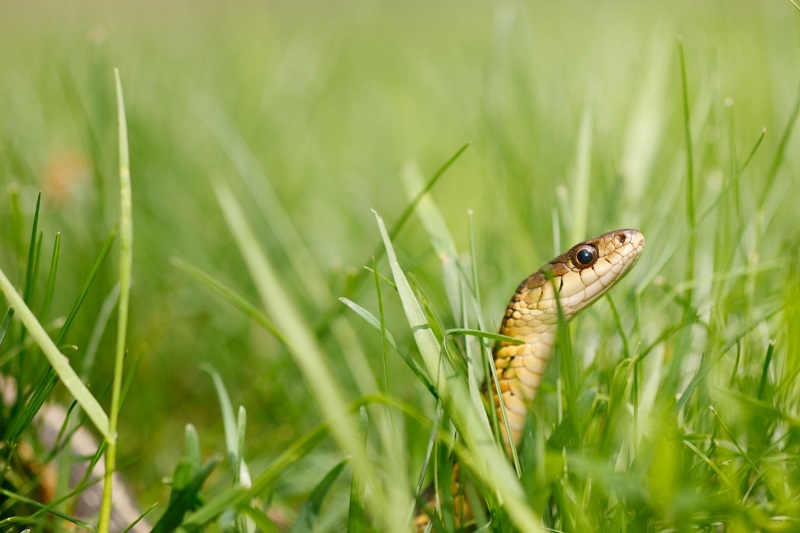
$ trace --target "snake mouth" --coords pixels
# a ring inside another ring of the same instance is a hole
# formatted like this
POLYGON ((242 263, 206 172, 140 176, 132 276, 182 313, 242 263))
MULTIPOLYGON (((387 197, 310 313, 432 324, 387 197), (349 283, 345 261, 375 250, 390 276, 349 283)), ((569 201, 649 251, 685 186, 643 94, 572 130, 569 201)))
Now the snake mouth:
POLYGON ((635 229, 622 229, 611 232, 613 239, 621 245, 629 244, 632 245, 635 251, 637 258, 644 246, 645 242, 644 235, 639 231, 635 229))
POLYGON ((644 236, 640 231, 633 229, 627 229, 617 232, 616 239, 620 244, 622 248, 629 246, 631 247, 625 256, 624 254, 622 261, 624 265, 623 270, 617 279, 622 279, 638 260, 645 246, 645 240, 644 236))
POLYGON ((589 241, 600 249, 600 259, 606 263, 607 267, 606 273, 603 268, 596 268, 602 284, 606 289, 623 278, 638 260, 644 248, 645 242, 644 234, 635 229, 621 229, 606 233, 589 241), (609 280, 610 284, 602 279, 609 280))

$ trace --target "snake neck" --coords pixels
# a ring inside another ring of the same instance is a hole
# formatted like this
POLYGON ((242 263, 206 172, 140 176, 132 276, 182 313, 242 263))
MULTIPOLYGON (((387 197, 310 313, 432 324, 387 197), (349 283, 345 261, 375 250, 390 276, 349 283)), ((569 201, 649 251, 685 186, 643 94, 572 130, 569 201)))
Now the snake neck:
MULTIPOLYGON (((523 281, 508 304, 500 330, 500 334, 524 341, 524 344, 499 343, 495 348, 493 356, 501 395, 493 394, 502 436, 508 449, 512 441, 515 446, 520 443, 529 409, 536 397, 548 363, 552 355, 558 328, 558 309, 555 303, 556 292, 554 284, 547 282, 544 272, 540 270, 523 281)), ((572 316, 563 316, 567 321, 572 316)))
MULTIPOLYGON (((501 343, 494 352, 494 362, 500 388, 500 397, 494 394, 495 407, 505 443, 510 445, 503 416, 503 406, 511 435, 511 441, 516 447, 520 442, 529 409, 536 397, 545 371, 553 351, 557 332, 555 326, 524 335, 525 344, 513 344, 501 343), (501 407, 500 398, 503 402, 501 407)), ((500 329, 503 335, 520 337, 512 334, 505 327, 500 329)))

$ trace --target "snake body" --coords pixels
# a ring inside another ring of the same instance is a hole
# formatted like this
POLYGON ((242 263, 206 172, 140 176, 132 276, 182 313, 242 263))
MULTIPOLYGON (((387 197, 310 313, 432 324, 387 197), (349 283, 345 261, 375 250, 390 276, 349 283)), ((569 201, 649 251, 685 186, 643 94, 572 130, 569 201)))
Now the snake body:
MULTIPOLYGON (((524 344, 499 343, 494 349, 494 362, 512 439, 515 445, 519 444, 529 407, 535 398, 552 352, 557 334, 559 306, 566 322, 588 307, 628 273, 639 257, 644 245, 644 237, 638 230, 624 229, 610 232, 577 244, 568 251, 552 260, 521 283, 514 294, 507 308, 500 331, 504 335, 522 340, 524 344)), ((503 420, 499 399, 495 400, 499 421, 503 420)))
MULTIPOLYGON (((500 330, 501 334, 524 341, 521 345, 501 341, 495 346, 493 354, 500 394, 493 394, 500 430, 507 447, 513 442, 515 446, 520 443, 529 407, 535 399, 554 346, 558 332, 559 308, 565 323, 593 303, 629 272, 640 256, 645 242, 642 234, 634 229, 621 229, 578 243, 563 254, 552 260, 527 278, 519 285, 507 307, 500 330), (511 434, 510 440, 506 431, 506 422, 511 434)), ((427 515, 422 514, 414 521, 418 530, 425 529, 429 521, 427 515)))

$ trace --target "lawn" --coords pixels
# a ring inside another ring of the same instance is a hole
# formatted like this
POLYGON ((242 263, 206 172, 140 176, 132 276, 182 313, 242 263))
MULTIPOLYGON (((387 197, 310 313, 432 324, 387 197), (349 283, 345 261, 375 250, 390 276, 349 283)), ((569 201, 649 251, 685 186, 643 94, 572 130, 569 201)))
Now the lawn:
MULTIPOLYGON (((73 368, 102 413, 116 418, 114 390, 122 392, 114 454, 141 511, 164 531, 177 527, 222 530, 407 531, 415 497, 430 482, 445 483, 455 454, 495 530, 620 531, 792 531, 800 529, 800 126, 800 9, 790 1, 549 3, 181 2, 4 3, 0 10, 0 268, 73 368), (486 442, 467 384, 479 385, 490 340, 456 328, 496 333, 509 298, 522 279, 581 240, 625 226, 642 230, 647 244, 638 265, 613 291, 559 332, 560 341, 528 423, 517 470, 486 442), (121 209, 120 132, 127 132, 132 208, 130 304, 125 306, 127 219, 121 209), (446 392, 426 366, 440 358, 453 370, 446 392), (120 129, 114 68, 119 72, 127 127, 120 129), (124 372, 115 388, 115 360, 124 353, 124 372)), ((37 397, 73 409, 74 418, 101 440, 105 430, 61 380, 47 384, 51 359, 15 305, 0 329, 0 376, 13 377, 19 390, 0 403, 0 531, 63 529, 73 513, 72 497, 41 513, 42 464, 55 478, 55 498, 69 494, 64 458, 39 445, 34 416, 37 397)))

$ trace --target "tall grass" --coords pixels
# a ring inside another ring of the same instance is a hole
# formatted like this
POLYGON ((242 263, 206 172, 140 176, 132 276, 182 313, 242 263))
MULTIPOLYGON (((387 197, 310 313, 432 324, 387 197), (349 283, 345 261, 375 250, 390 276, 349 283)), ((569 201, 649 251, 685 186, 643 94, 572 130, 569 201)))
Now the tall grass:
POLYGON ((48 16, 18 5, 0 20, 0 178, 5 185, 0 264, 9 311, 0 329, 0 374, 15 377, 18 392, 0 408, 2 479, 0 530, 13 531, 19 524, 58 529, 67 520, 91 529, 95 518, 75 518, 71 504, 79 495, 62 473, 53 504, 35 504, 43 477, 31 464, 69 461, 36 445, 33 417, 44 401, 78 402, 104 438, 115 432, 100 416, 120 394, 127 399, 117 422, 117 458, 157 531, 183 529, 406 531, 426 485, 442 488, 440 528, 455 529, 458 514, 446 491, 455 457, 478 522, 496 530, 621 531, 790 531, 800 526, 798 470, 800 266, 798 198, 798 11, 789 3, 562 5, 540 4, 397 6, 353 3, 305 9, 273 5, 140 7, 65 13, 57 4, 48 16), (515 459, 505 459, 490 430, 498 424, 483 410, 480 391, 499 318, 518 281, 579 239, 627 225, 641 229, 648 241, 642 259, 628 278, 565 329, 515 459), (118 66, 125 83, 135 240, 127 343, 104 334, 121 269, 112 250, 119 205, 116 116, 112 66, 118 66), (113 383, 115 358, 125 348, 137 361, 127 383, 113 383), (58 369, 58 351, 67 353, 78 381, 58 369), (52 366, 67 387, 56 386, 52 366))

